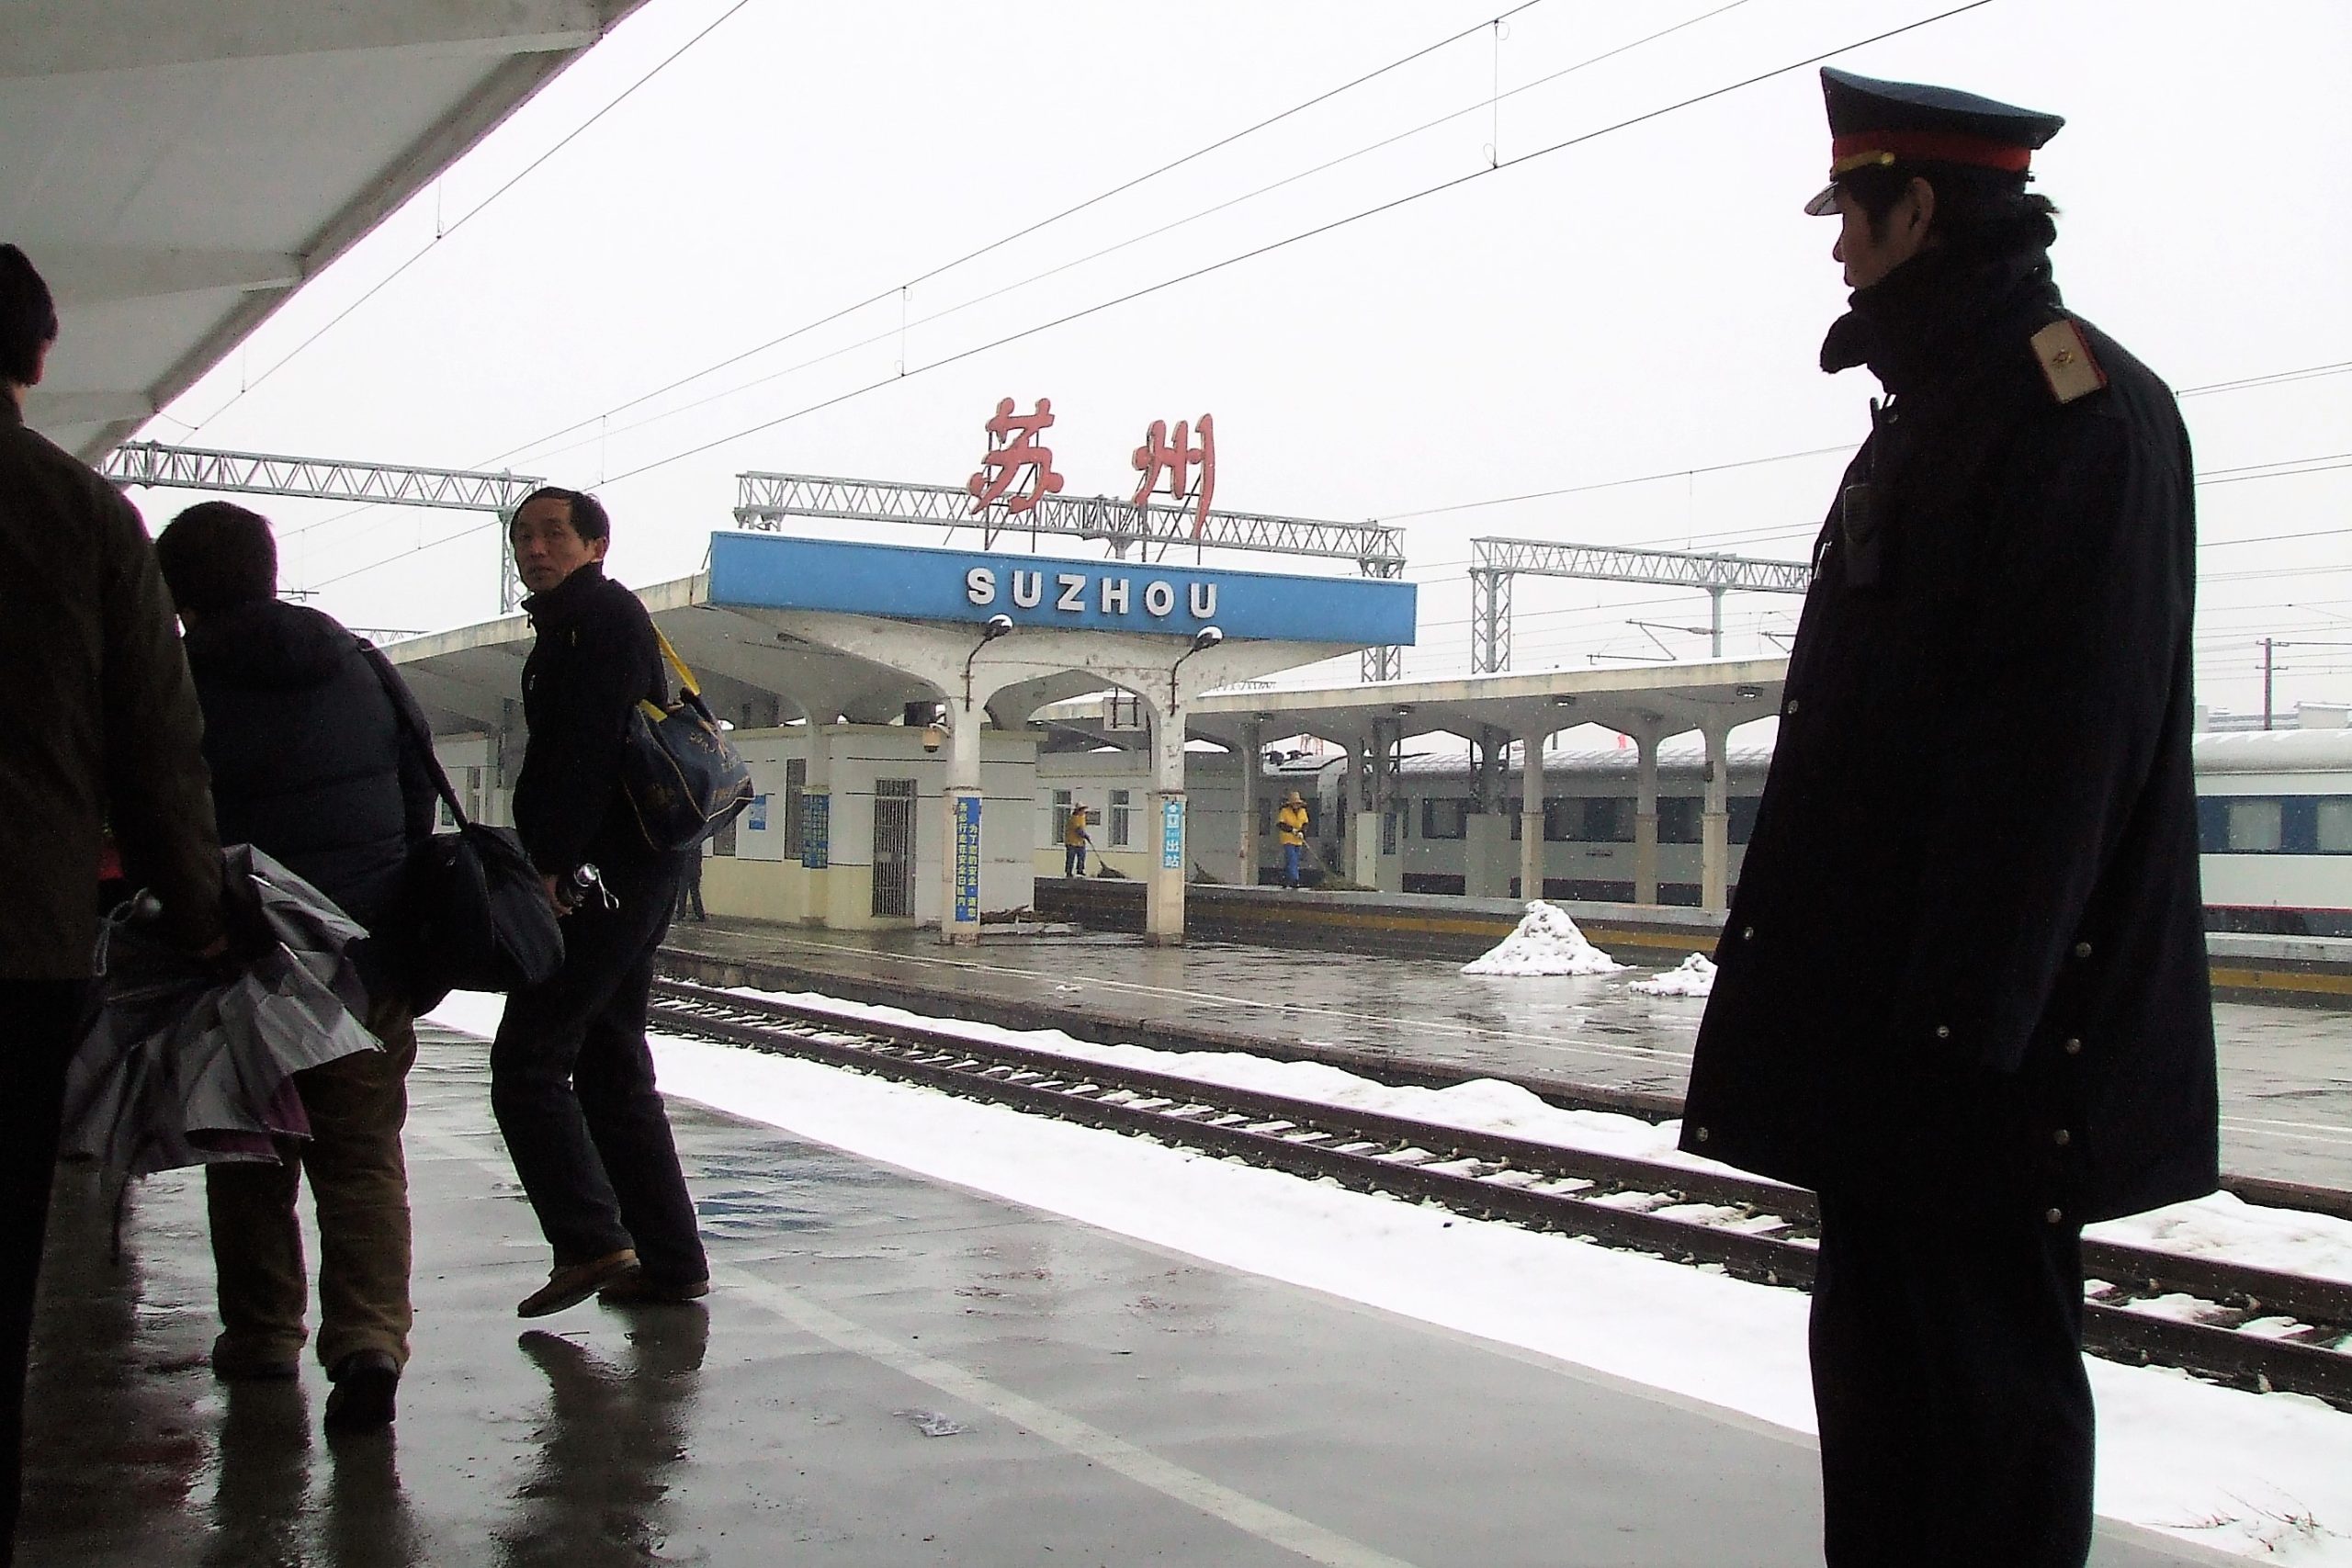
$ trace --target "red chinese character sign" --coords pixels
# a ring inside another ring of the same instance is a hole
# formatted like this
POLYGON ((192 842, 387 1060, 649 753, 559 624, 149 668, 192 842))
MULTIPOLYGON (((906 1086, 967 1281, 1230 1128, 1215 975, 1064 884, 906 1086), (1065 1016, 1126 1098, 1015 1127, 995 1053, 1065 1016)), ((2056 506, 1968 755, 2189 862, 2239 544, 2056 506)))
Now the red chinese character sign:
POLYGON ((1167 477, 1167 493, 1176 501, 1194 502, 1193 536, 1196 542, 1203 537, 1215 488, 1216 458, 1213 415, 1203 413, 1197 423, 1198 446, 1191 443, 1194 429, 1182 420, 1177 423, 1171 438, 1166 421, 1152 421, 1144 444, 1132 454, 1132 465, 1143 477, 1132 502, 1140 507, 1167 477), (1197 466, 1197 477, 1191 472, 1197 466))
POLYGON ((970 510, 976 514, 1001 499, 1007 513, 1029 513, 1042 496, 1061 491, 1063 477, 1052 468, 1053 452, 1038 442, 1038 435, 1055 423, 1049 400, 1038 399, 1031 414, 1016 414, 1014 400, 1002 398, 986 426, 991 443, 979 469, 971 476, 966 488, 974 499, 970 510), (1026 490, 1016 489, 1026 479, 1026 490))

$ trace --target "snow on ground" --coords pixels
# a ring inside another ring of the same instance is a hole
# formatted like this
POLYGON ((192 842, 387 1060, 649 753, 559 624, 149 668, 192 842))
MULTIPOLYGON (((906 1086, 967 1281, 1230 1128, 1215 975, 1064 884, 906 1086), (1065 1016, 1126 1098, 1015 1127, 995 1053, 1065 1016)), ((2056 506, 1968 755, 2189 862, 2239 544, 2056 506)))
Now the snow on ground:
MULTIPOLYGON (((696 1041, 656 1037, 656 1057, 665 1090, 838 1148, 1230 1266, 1519 1347, 1810 1433, 1814 1427, 1804 1348, 1805 1297, 1663 1260, 1396 1201, 824 1066, 696 1041)), ((2229 1551, 2304 1568, 2352 1568, 2352 1418, 2310 1398, 2222 1390, 2168 1370, 2091 1360, 2099 1410, 2099 1512, 2229 1551)), ((1491 1083, 1442 1090, 1387 1089, 1317 1065, 1145 1051, 930 1019, 931 1026, 1103 1060, 1134 1060, 1204 1077, 1216 1064, 1249 1082, 1299 1094, 1310 1080, 1346 1093, 1416 1099, 1355 1100, 1470 1126, 1482 1115, 1523 1137, 1569 1125, 1593 1139, 1621 1136, 1658 1158, 1675 1128, 1548 1108, 1519 1089, 1491 1083)), ((2209 1251, 2230 1244, 2231 1209, 2210 1200, 2123 1224, 2157 1224, 2209 1251)), ((2352 1243, 2352 1230, 2298 1215, 2254 1223, 2289 1251, 2296 1227, 2308 1224, 2323 1254, 2352 1243)), ((485 1035, 495 1023, 498 998, 454 998, 433 1016, 448 1026, 485 1035)), ((910 1015, 825 1000, 846 1017, 910 1015)))
POLYGON ((1649 979, 1631 982, 1628 988, 1654 995, 1705 998, 1711 995, 1716 971, 1716 965, 1703 954, 1695 953, 1687 956, 1681 964, 1674 969, 1661 972, 1649 979))
POLYGON ((1537 901, 1528 904, 1524 917, 1513 932, 1491 951, 1463 967, 1465 975, 1525 976, 1599 975, 1611 973, 1624 967, 1589 941, 1566 912, 1549 903, 1537 901))

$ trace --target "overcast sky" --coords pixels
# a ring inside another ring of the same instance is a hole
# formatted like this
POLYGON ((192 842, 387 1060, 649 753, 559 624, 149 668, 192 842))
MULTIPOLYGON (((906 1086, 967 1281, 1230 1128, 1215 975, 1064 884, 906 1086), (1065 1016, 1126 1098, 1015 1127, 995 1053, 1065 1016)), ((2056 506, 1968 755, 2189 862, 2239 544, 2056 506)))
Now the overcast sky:
MULTIPOLYGON (((1069 494, 1131 491, 1128 455, 1151 420, 1216 416, 1220 506, 1405 525, 1423 628, 1408 676, 1468 669, 1467 540, 1484 535, 1801 555, 1821 517, 1843 453, 1690 472, 1858 442, 1873 380, 1815 368, 1820 334, 1843 306, 1830 222, 1800 214, 1827 160, 1812 64, 1668 112, 1668 107, 1950 9, 1957 0, 1535 0, 1494 29, 1498 2, 868 4, 652 0, 447 175, 317 280, 144 434, 199 445, 433 465, 504 467, 603 490, 616 515, 616 573, 639 585, 695 570, 745 468, 961 485, 998 398, 1053 400, 1051 443, 1069 494), (1452 34, 1475 35, 969 263, 942 265, 1452 34), (1466 175, 1453 187, 950 364, 946 357, 1466 175), (878 294, 880 301, 646 402, 635 400, 878 294), (514 177, 707 28, 711 30, 534 170, 514 177), (1290 178, 1462 109, 1471 111, 1303 178, 1290 178), (1283 180, 1279 188, 1146 239, 1137 237, 1283 180)), ((2351 362, 2352 6, 2342 0, 1995 0, 1835 58, 1867 73, 1947 83, 2068 117, 2036 171, 2063 210, 2057 270, 2068 299, 2181 389, 2351 362)), ((2258 637, 2278 637, 2278 702, 2352 700, 2352 373, 2186 398, 2202 472, 2200 701, 2244 709, 2260 703, 2258 637)), ((497 535, 467 515, 277 502, 288 584, 356 626, 424 629, 494 612, 497 535)), ((1513 668, 1705 652, 1704 637, 1627 624, 1703 625, 1705 595, 1523 580, 1513 668)), ((1793 598, 1735 596, 1727 652, 1770 652, 1794 624, 1793 598)), ((193 496, 136 492, 156 525, 193 496)))

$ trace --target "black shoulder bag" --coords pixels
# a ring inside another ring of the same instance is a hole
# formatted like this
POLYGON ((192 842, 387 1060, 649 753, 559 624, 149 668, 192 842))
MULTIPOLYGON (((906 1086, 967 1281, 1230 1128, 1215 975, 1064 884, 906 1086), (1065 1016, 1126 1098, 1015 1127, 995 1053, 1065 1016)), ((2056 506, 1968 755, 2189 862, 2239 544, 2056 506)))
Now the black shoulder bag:
POLYGON ((399 920, 417 1011, 426 1010, 452 990, 509 992, 542 983, 555 975, 565 960, 562 932, 538 872, 514 831, 469 820, 411 697, 381 651, 363 642, 363 649, 382 684, 408 743, 417 748, 440 797, 457 824, 456 831, 434 835, 411 848, 399 920))
POLYGON ((643 699, 631 710, 622 759, 622 784, 648 844, 659 852, 677 852, 694 848, 734 818, 753 798, 751 771, 702 697, 695 677, 657 626, 653 630, 662 654, 680 678, 680 700, 667 707, 643 699))

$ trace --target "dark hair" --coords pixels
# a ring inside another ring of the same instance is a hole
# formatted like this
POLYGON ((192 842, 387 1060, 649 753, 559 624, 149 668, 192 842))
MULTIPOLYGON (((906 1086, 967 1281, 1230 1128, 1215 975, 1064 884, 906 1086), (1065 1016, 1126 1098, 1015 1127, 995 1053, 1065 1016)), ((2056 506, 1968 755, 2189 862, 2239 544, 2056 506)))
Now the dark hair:
POLYGON ((525 507, 538 500, 554 499, 568 503, 570 525, 584 544, 610 538, 609 517, 598 498, 592 492, 546 485, 526 496, 509 516, 507 525, 511 540, 514 520, 525 507))
POLYGON ((41 349, 57 339, 60 325, 50 288, 23 252, 14 244, 0 244, 0 378, 19 385, 30 385, 38 375, 41 349))
POLYGON ((1925 180, 1935 192, 1935 209, 1928 234, 1934 241, 1957 250, 1982 253, 2004 253, 2023 248, 2046 250, 2056 241, 2056 206, 2046 197, 2028 189, 2023 176, 1951 164, 1899 162, 1889 165, 1866 165, 1838 177, 1838 186, 1851 196, 1869 221, 1873 238, 1883 238, 1886 220, 1915 177, 1925 180))
POLYGON ((166 586, 178 608, 202 615, 226 610, 247 602, 276 597, 278 556, 269 523, 259 514, 232 502, 214 501, 198 503, 181 512, 155 540, 156 558, 166 586))

